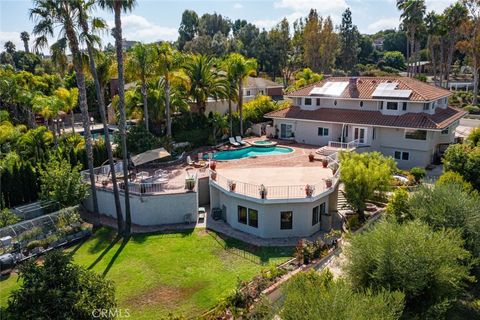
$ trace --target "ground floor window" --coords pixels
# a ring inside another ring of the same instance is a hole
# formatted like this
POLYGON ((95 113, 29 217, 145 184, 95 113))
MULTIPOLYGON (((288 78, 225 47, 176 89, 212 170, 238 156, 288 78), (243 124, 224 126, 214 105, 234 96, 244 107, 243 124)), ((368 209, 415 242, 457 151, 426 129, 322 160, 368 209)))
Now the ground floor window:
POLYGON ((281 124, 280 127, 280 138, 285 139, 287 139, 293 137, 293 126, 290 124, 281 124))
POLYGON ((282 211, 281 214, 281 222, 280 229, 292 229, 293 223, 293 212, 291 211, 282 211))
POLYGON ((319 209, 320 207, 320 214, 325 215, 326 213, 326 203, 324 202, 320 205, 319 209))
POLYGON ((409 152, 395 151, 394 156, 395 159, 397 160, 401 160, 408 161, 409 159, 409 152))
POLYGON ((247 224, 247 208, 242 206, 238 206, 238 222, 243 224, 247 224))
POLYGON ((318 136, 328 136, 329 134, 329 130, 330 129, 326 128, 319 127, 318 130, 318 136))
POLYGON ((312 226, 316 225, 319 221, 319 207, 317 206, 313 208, 312 213, 312 226))
POLYGON ((258 228, 258 211, 254 209, 250 209, 249 207, 248 212, 248 225, 253 227, 258 228))

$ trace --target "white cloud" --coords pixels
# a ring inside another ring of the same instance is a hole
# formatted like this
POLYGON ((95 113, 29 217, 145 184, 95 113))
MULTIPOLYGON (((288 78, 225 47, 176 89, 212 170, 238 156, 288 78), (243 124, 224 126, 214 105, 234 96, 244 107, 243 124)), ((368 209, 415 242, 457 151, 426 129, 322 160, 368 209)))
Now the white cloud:
POLYGON ((274 7, 279 8, 283 8, 292 9, 296 12, 308 13, 311 8, 316 9, 320 15, 330 15, 334 16, 338 15, 348 7, 348 6, 345 0, 280 0, 274 3, 274 7))
POLYGON ((398 29, 400 22, 398 17, 391 17, 389 18, 382 18, 368 25, 366 29, 366 33, 374 33, 381 30, 394 28, 398 29))
POLYGON ((293 24, 296 20, 305 16, 306 15, 300 12, 293 12, 293 13, 284 17, 277 19, 262 19, 254 21, 253 24, 254 24, 261 29, 264 28, 267 30, 269 30, 279 23, 285 18, 287 19, 289 23, 291 28, 293 28, 293 24))
MULTIPOLYGON (((178 31, 176 28, 164 27, 158 25, 152 22, 141 16, 132 14, 133 15, 125 15, 122 19, 122 29, 123 37, 128 40, 132 40, 144 42, 152 42, 161 40, 172 41, 177 39, 178 35, 178 31)), ((114 25, 113 21, 108 21, 109 28, 113 28, 114 25)))
POLYGON ((244 6, 240 3, 235 3, 233 6, 234 9, 242 9, 243 7, 244 6))
POLYGON ((432 10, 438 13, 444 12, 443 11, 444 9, 454 3, 454 1, 448 0, 426 0, 426 5, 427 11, 432 11, 432 10))

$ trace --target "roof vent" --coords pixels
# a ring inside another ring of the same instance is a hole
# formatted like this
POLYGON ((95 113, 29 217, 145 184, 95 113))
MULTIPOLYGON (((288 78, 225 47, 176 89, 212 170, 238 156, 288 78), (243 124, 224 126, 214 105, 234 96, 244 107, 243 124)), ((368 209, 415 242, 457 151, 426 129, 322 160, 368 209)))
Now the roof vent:
POLYGON ((358 87, 357 86, 357 82, 358 78, 356 77, 352 77, 350 78, 349 79, 349 92, 351 97, 358 97, 359 95, 358 87))

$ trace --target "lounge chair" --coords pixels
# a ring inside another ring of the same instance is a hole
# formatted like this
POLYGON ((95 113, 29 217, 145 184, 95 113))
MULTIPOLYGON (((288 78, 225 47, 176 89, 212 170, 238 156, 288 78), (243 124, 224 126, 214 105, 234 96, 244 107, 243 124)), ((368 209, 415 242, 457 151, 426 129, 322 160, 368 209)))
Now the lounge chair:
POLYGON ((233 137, 230 137, 229 140, 230 144, 237 147, 240 146, 240 143, 236 142, 233 137))
POLYGON ((198 161, 204 160, 203 157, 203 153, 198 153, 198 157, 197 155, 198 159, 198 161))
POLYGON ((242 140, 241 136, 236 136, 235 138, 237 142, 241 144, 242 145, 246 145, 246 142, 242 140))
POLYGON ((186 160, 188 165, 194 165, 194 163, 189 155, 188 157, 187 155, 187 159, 186 160))

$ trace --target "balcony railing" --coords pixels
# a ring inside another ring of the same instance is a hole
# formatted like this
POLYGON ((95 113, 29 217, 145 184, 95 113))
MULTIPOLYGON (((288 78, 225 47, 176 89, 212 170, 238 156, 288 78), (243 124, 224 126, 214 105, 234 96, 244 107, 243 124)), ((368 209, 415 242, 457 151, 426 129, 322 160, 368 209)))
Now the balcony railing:
POLYGON ((258 199, 280 200, 297 199, 314 198, 320 195, 334 187, 339 178, 339 170, 330 178, 315 184, 294 185, 286 186, 259 185, 233 180, 221 175, 214 171, 210 171, 210 182, 224 190, 235 194, 241 196, 258 199), (327 180, 331 181, 330 187, 327 186, 327 180))
POLYGON ((359 141, 360 140, 356 139, 349 142, 345 142, 331 141, 328 142, 328 147, 341 149, 352 150, 358 147, 359 143, 359 141))

